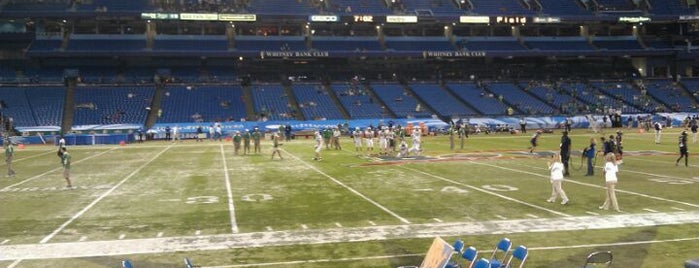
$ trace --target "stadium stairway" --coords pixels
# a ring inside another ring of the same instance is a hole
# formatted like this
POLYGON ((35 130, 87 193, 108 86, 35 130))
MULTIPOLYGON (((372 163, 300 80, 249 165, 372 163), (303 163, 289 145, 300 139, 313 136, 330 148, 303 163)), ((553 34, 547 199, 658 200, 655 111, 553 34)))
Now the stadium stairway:
POLYGON ((544 99, 537 95, 527 90, 526 91, 522 84, 522 83, 518 81, 514 81, 514 85, 519 89, 521 90, 533 98, 534 98, 549 106, 554 109, 554 111, 558 109, 560 107, 556 107, 554 104, 550 103, 544 99))
MULTIPOLYGON (((298 98, 291 89, 291 86, 287 84, 288 85, 283 85, 284 93, 288 96, 288 100, 292 107, 299 107, 298 98)), ((306 120, 304 115, 299 108, 299 113, 296 113, 297 120, 302 120, 300 121, 306 120)))
POLYGON ((442 88, 445 93, 446 94, 451 98, 452 98, 462 103, 467 107, 471 109, 475 114, 476 112, 475 116, 483 115, 473 106, 473 105, 465 101, 461 98, 458 96, 443 83, 439 83, 441 89, 442 88))
POLYGON ((373 88, 370 86, 364 85, 364 89, 370 96, 374 101, 380 105, 380 107, 383 107, 383 112, 387 113, 390 118, 397 118, 397 116, 392 110, 388 108, 387 104, 380 98, 377 96, 376 92, 374 92, 373 88))
POLYGON ((410 87, 406 84, 400 84, 402 88, 406 91, 410 93, 411 96, 416 99, 416 100, 422 107, 426 108, 429 113, 433 115, 437 114, 440 118, 441 119, 446 121, 445 118, 437 113, 435 109, 432 107, 419 95, 410 87))
POLYGON ((347 110, 342 104, 337 95, 335 91, 331 89, 328 85, 323 85, 323 90, 325 90, 326 91, 336 107, 340 112, 342 115, 344 119, 349 120, 350 118, 349 112, 347 110))
MULTIPOLYGON (((513 115, 518 114, 522 115, 527 114, 516 105, 509 100, 508 97, 503 95, 502 101, 508 108, 512 108, 514 112, 513 115)), ((502 95, 490 90, 490 83, 483 83, 483 85, 488 85, 482 87, 483 90, 496 96, 502 95)))
POLYGON ((243 96, 243 100, 245 105, 246 117, 249 121, 254 119, 255 111, 253 103, 253 98, 251 89, 249 85, 243 85, 242 88, 243 96))

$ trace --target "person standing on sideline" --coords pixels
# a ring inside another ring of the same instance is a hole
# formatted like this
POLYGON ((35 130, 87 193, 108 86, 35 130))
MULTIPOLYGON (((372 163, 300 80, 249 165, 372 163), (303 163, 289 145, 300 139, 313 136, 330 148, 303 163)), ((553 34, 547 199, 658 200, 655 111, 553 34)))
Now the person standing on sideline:
POLYGON ((662 131, 663 127, 661 123, 659 122, 655 122, 654 126, 655 130, 655 142, 656 144, 660 144, 661 140, 662 131))
MULTIPOLYGON (((213 125, 210 125, 208 129, 209 135, 208 139, 210 140, 208 141, 214 141, 215 139, 215 129, 213 125)), ((201 137, 198 137, 197 141, 200 141, 201 137)), ((201 126, 197 129, 201 128, 201 126)))
POLYGON ((215 131, 214 138, 214 140, 222 141, 223 140, 223 136, 222 127, 220 123, 216 123, 214 127, 215 131))
POLYGON ((354 131, 352 133, 355 149, 356 152, 361 152, 362 150, 362 134, 363 134, 359 127, 356 127, 354 131))
POLYGON ((233 143, 234 147, 234 153, 235 155, 239 155, 239 153, 241 146, 241 142, 242 138, 240 134, 240 131, 235 131, 234 135, 232 138, 233 143))
POLYGON ((314 133, 315 144, 314 148, 314 152, 315 154, 313 160, 317 161, 321 161, 322 159, 321 153, 323 145, 323 136, 317 129, 314 133))
POLYGON ((465 141, 466 136, 467 138, 467 132, 466 125, 463 123, 461 123, 458 129, 458 133, 460 141, 460 149, 464 149, 465 141))
POLYGON ((168 126, 166 126, 165 129, 165 140, 170 140, 171 138, 171 128, 168 126))
POLYGON ((594 174, 594 163, 593 161, 596 156, 596 152, 595 145, 596 147, 596 142, 594 138, 590 138, 590 144, 588 147, 583 150, 583 154, 587 159, 587 172, 585 176, 593 176, 594 174))
POLYGON ((617 212, 621 212, 619 208, 615 193, 615 187, 618 181, 617 175, 618 171, 618 167, 616 163, 616 157, 612 152, 604 156, 606 161, 604 168, 603 175, 605 179, 606 187, 606 196, 605 201, 602 206, 599 207, 599 209, 607 210, 611 207, 613 209, 617 212))
POLYGON ((617 164, 619 165, 623 164, 623 132, 620 130, 615 133, 617 134, 615 137, 615 148, 617 156, 617 164))
POLYGON ((520 132, 522 133, 526 133, 526 121, 524 117, 521 117, 519 121, 520 127, 520 132))
POLYGON ((14 156, 14 150, 13 143, 10 141, 6 139, 5 142, 6 143, 5 148, 6 163, 7 167, 7 172, 6 176, 9 177, 13 177, 15 176, 15 172, 12 167, 12 163, 14 156))
POLYGON ((173 127, 172 132, 172 141, 174 142, 178 140, 179 140, 179 128, 177 125, 173 127))
POLYGON ((254 128, 252 135, 253 144, 254 148, 253 149, 255 154, 261 153, 260 143, 261 135, 258 128, 256 128, 258 127, 254 128))
POLYGON ((681 159, 684 158, 685 162, 685 166, 688 167, 688 158, 687 137, 687 132, 683 131, 679 137, 679 140, 678 144, 680 153, 680 157, 676 160, 676 166, 678 166, 681 159))
POLYGON ((534 134, 530 140, 531 147, 529 147, 530 151, 530 153, 533 153, 536 148, 538 144, 538 139, 541 135, 542 131, 541 130, 537 130, 535 134, 534 134))
POLYGON ((339 127, 335 127, 332 132, 332 134, 333 148, 336 150, 342 150, 341 144, 340 141, 341 135, 342 135, 340 130, 339 127))
POLYGON ((374 140, 374 133, 371 127, 367 127, 365 130, 364 135, 364 139, 366 146, 367 155, 370 155, 372 152, 373 154, 374 140))
POLYGON ((563 176, 569 176, 569 174, 570 149, 572 144, 572 142, 568 135, 568 131, 564 130, 562 133, 561 141, 560 146, 560 157, 564 168, 563 172, 563 176))
POLYGON ((283 160, 283 158, 281 154, 281 151, 279 147, 283 144, 280 143, 281 138, 279 133, 273 133, 272 136, 273 147, 272 151, 271 160, 273 160, 276 153, 279 156, 280 160, 283 160))
POLYGON ((292 129, 291 125, 287 123, 285 126, 284 130, 285 132, 285 137, 287 142, 291 141, 291 135, 292 129))
POLYGON ((251 135, 248 129, 245 129, 245 130, 243 134, 243 154, 246 155, 250 153, 250 147, 251 135))
POLYGON ((63 168, 63 172, 64 180, 65 178, 67 184, 66 187, 67 189, 71 189, 73 188, 70 177, 71 161, 71 155, 67 152, 67 148, 64 147, 60 149, 60 155, 63 168))
POLYGON ((564 205, 568 204, 569 200, 566 194, 562 188, 562 183, 564 176, 564 165, 561 161, 561 155, 555 153, 552 157, 552 162, 548 162, 548 168, 551 174, 550 180, 552 185, 552 192, 551 197, 546 202, 553 203, 560 196, 562 200, 561 204, 564 205))

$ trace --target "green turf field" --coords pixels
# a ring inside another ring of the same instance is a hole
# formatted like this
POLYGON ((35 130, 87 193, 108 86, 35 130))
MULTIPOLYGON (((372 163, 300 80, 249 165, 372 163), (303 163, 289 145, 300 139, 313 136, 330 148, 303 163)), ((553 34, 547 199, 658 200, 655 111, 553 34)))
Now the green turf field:
MULTIPOLYGON (((613 250, 615 267, 681 267, 686 259, 699 258, 699 238, 698 159, 690 158, 690 167, 676 166, 678 129, 666 129, 661 144, 653 143, 653 133, 639 133, 634 129, 624 129, 624 163, 620 168, 617 194, 622 212, 598 210, 604 199, 604 180, 601 173, 602 158, 596 160, 595 177, 585 177, 579 151, 588 145, 589 138, 602 136, 582 130, 573 130, 572 176, 562 184, 571 200, 568 205, 544 202, 551 193, 547 163, 552 152, 558 151, 560 133, 544 134, 534 155, 528 152, 530 135, 495 134, 471 136, 463 149, 450 150, 447 136, 424 137, 423 157, 406 159, 382 158, 355 152, 350 138, 343 138, 343 150, 323 150, 323 161, 313 161, 313 140, 297 139, 282 145, 284 160, 270 160, 271 142, 263 142, 262 155, 234 155, 231 142, 151 142, 121 146, 68 147, 73 159, 72 174, 75 189, 63 189, 62 168, 53 146, 31 146, 16 150, 14 165, 16 178, 0 177, 0 267, 120 267, 120 260, 130 259, 136 267, 184 267, 182 260, 186 256, 200 267, 395 267, 403 265, 419 265, 434 236, 442 236, 449 244, 458 238, 480 250, 480 256, 489 257, 497 241, 504 237, 529 248, 530 256, 525 267, 581 267, 588 252, 603 250, 613 250)), ((690 133, 689 150, 694 151, 690 133)), ((605 137, 616 131, 608 129, 605 137)))

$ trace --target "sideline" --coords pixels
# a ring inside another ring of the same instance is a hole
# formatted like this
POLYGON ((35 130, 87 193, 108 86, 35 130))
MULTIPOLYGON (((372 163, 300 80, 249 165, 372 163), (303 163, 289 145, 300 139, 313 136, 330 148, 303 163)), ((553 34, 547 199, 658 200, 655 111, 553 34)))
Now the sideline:
MULTIPOLYGON (((401 254, 397 255, 372 256, 347 258, 327 259, 306 260, 279 262, 248 264, 210 266, 200 266, 203 268, 227 268, 250 267, 276 266, 283 265, 313 264, 316 263, 332 263, 358 261, 387 259, 413 257, 421 257, 425 254, 401 254)), ((604 247, 613 247, 635 245, 655 244, 666 243, 690 241, 699 240, 699 237, 691 237, 689 238, 659 240, 650 240, 626 242, 609 243, 599 244, 586 244, 562 246, 540 247, 529 247, 528 251, 540 251, 564 249, 591 248, 604 247)), ((492 252, 492 250, 487 250, 486 252, 492 252)))
POLYGON ((432 238, 436 236, 456 236, 527 233, 542 233, 558 231, 572 231, 643 227, 666 225, 699 224, 699 211, 684 212, 632 214, 596 216, 581 216, 577 217, 501 220, 478 222, 473 221, 423 224, 409 224, 378 226, 280 231, 159 238, 55 243, 8 245, 0 245, 0 261, 8 261, 20 259, 33 260, 39 259, 72 258, 127 255, 134 254, 152 254, 176 252, 237 249, 297 245, 308 245, 353 242, 380 241, 397 239, 420 238, 432 238))

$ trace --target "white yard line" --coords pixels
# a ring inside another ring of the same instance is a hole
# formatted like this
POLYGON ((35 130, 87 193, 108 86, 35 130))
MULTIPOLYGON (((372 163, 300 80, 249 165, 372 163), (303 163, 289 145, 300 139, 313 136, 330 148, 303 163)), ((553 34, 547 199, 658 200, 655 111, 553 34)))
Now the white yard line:
POLYGON ((226 185, 228 202, 229 216, 230 214, 231 232, 234 233, 238 233, 239 231, 237 224, 235 213, 235 209, 230 179, 229 171, 227 166, 227 162, 223 145, 220 145, 220 148, 222 159, 226 185))
MULTIPOLYGON (((42 156, 48 154, 52 153, 56 153, 58 151, 53 149, 48 151, 38 154, 21 158, 15 159, 12 162, 14 163, 29 159, 30 159, 42 156)), ((5 166, 6 164, 7 163, 3 162, 2 163, 0 166, 5 166)))
POLYGON ((56 229, 50 234, 43 238, 40 242, 42 244, 46 243, 50 240, 57 234, 67 227, 70 224, 85 213, 110 194, 127 181, 134 176, 144 168, 155 160, 165 152, 172 147, 167 147, 160 152, 151 159, 136 169, 126 177, 110 189, 101 195, 92 202, 85 207, 56 229))
MULTIPOLYGON (((415 257, 421 257, 425 254, 400 254, 398 255, 388 255, 378 256, 356 257, 348 258, 326 259, 304 260, 293 261, 249 264, 226 265, 212 266, 200 266, 203 268, 239 268, 250 267, 279 266, 289 266, 305 264, 328 263, 333 263, 359 261, 369 260, 388 259, 415 257)), ((614 247, 634 245, 669 243, 699 240, 699 237, 692 237, 690 238, 671 239, 661 240, 651 240, 627 242, 622 242, 598 244, 564 245, 566 246, 536 247, 529 247, 528 250, 541 251, 567 249, 587 248, 610 247, 614 247)))
POLYGON ((618 214, 599 216, 584 216, 560 218, 521 219, 511 220, 498 220, 482 222, 456 222, 358 227, 279 231, 178 237, 131 239, 120 240, 8 245, 0 245, 0 261, 10 261, 20 259, 39 259, 72 258, 178 252, 237 249, 244 248, 263 248, 276 246, 327 244, 345 242, 383 241, 396 239, 425 238, 497 234, 544 233, 549 232, 612 229, 619 228, 634 228, 664 225, 699 224, 699 211, 686 212, 630 214, 618 214))
MULTIPOLYGON (((0 191, 6 191, 17 186, 42 177, 46 175, 57 171, 62 169, 62 167, 58 167, 38 175, 28 178, 24 180, 0 189, 0 191)), ((102 155, 107 153, 113 150, 117 149, 117 147, 110 149, 88 157, 82 159, 77 161, 71 163, 74 165, 102 155)))
POLYGON ((358 196, 377 207, 387 213, 396 218, 403 223, 410 224, 410 221, 402 217, 396 213, 390 210, 384 206, 373 200, 363 194, 324 172, 312 165, 302 160, 298 157, 294 155, 283 149, 280 150, 284 151, 288 155, 307 166, 308 167, 313 170, 329 179, 358 196))
POLYGON ((412 168, 410 168, 403 166, 400 167, 402 168, 416 172, 418 172, 431 177, 454 184, 469 188, 470 189, 491 195, 499 197, 506 200, 514 202, 534 208, 548 212, 560 216, 567 217, 571 217, 571 215, 557 211, 523 201, 510 197, 500 194, 467 184, 456 181, 446 178, 432 174, 419 170, 412 168))
MULTIPOLYGON (((616 192, 645 197, 651 199, 668 202, 680 204, 697 208, 699 208, 699 205, 691 203, 669 199, 640 193, 626 190, 621 190, 617 188, 615 190, 616 192)), ((469 162, 474 164, 487 166, 495 168, 527 174, 544 178, 549 179, 549 176, 523 170, 510 168, 485 163, 470 161, 469 162)), ((594 184, 581 182, 579 181, 568 179, 567 182, 582 185, 601 189, 605 189, 607 187, 594 184)), ((544 168, 532 167, 538 169, 546 169, 544 168)))

